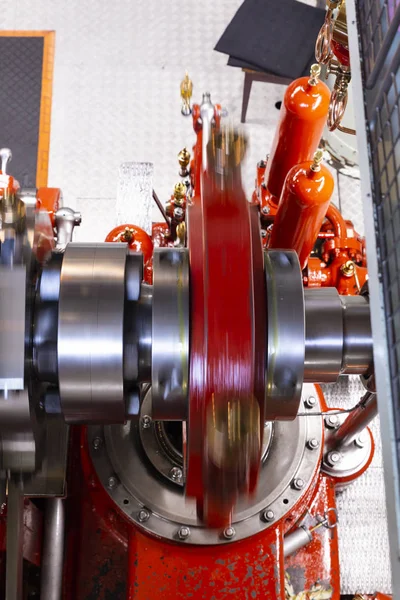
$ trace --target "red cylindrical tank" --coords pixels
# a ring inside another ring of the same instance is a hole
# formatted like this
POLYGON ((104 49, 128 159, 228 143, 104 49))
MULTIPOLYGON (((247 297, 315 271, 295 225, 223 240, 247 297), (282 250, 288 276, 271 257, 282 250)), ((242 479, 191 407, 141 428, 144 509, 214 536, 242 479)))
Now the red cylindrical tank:
POLYGON ((293 249, 297 252, 302 270, 307 264, 308 258, 312 250, 329 206, 330 200, 334 187, 333 177, 330 172, 321 162, 323 154, 319 149, 314 155, 313 161, 306 161, 292 168, 287 175, 272 230, 269 246, 271 248, 293 249))
POLYGON ((149 235, 142 229, 135 225, 127 224, 123 224, 116 227, 107 234, 105 241, 108 242, 119 242, 128 243, 130 250, 137 252, 142 252, 145 265, 152 257, 153 251, 153 243, 149 235))
POLYGON ((310 77, 302 77, 292 82, 288 87, 285 94, 280 113, 280 120, 276 132, 268 162, 265 177, 265 182, 270 202, 278 204, 286 175, 292 167, 304 161, 311 159, 319 144, 327 118, 330 99, 330 91, 326 84, 319 80, 320 66, 316 64, 311 67, 310 77))

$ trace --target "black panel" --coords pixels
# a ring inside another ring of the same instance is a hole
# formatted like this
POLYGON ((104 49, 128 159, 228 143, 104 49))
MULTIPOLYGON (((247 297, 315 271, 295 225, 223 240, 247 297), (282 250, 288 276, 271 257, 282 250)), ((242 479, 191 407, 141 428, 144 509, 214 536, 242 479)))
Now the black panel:
POLYGON ((0 69, 0 147, 8 147, 12 150, 13 158, 9 168, 10 173, 20 182, 21 187, 35 187, 36 183, 41 93, 44 37, 0 37, 0 54, 1 58, 0 69))
POLYGON ((215 47, 216 50, 251 64, 266 72, 288 78, 295 78, 301 75, 308 66, 314 53, 315 41, 325 18, 325 11, 294 0, 245 0, 233 18, 215 47))

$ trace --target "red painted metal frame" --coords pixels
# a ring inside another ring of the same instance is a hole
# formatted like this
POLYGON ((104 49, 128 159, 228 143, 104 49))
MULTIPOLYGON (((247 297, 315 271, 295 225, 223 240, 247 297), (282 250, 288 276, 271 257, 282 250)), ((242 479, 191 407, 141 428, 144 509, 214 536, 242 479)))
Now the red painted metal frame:
MULTIPOLYGON (((314 518, 335 507, 334 481, 317 470, 310 485, 290 514, 260 534, 243 541, 220 546, 202 547, 171 543, 151 537, 132 525, 115 505, 98 479, 90 459, 85 428, 73 428, 72 458, 69 474, 70 485, 67 506, 67 526, 66 565, 63 600, 123 600, 172 600, 189 598, 193 600, 222 600, 234 597, 252 600, 285 600, 284 575, 288 571, 294 584, 305 586, 296 590, 309 589, 316 581, 329 582, 333 589, 332 600, 339 600, 339 567, 337 531, 320 528, 315 533, 313 541, 288 559, 283 559, 283 536, 291 530, 307 512, 314 518)), ((318 394, 325 407, 322 393, 318 387, 318 394)))

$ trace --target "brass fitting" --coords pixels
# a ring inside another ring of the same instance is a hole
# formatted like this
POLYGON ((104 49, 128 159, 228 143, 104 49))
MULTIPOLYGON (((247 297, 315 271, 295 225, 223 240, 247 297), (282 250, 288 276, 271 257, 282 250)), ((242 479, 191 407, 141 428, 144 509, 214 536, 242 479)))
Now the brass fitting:
POLYGON ((311 166, 311 170, 315 172, 316 172, 320 171, 321 167, 321 163, 323 159, 323 154, 324 154, 322 149, 319 149, 314 153, 313 158, 313 162, 311 166))
POLYGON ((350 260, 344 263, 340 268, 341 271, 344 276, 349 278, 354 276, 355 274, 355 263, 350 260))
POLYGON ((187 72, 186 72, 185 76, 180 85, 180 91, 182 103, 181 112, 184 116, 188 116, 192 113, 190 102, 192 95, 193 88, 193 84, 187 72))
POLYGON ((180 171, 179 173, 181 177, 186 177, 188 174, 188 170, 187 168, 190 162, 191 156, 186 147, 179 152, 178 156, 178 160, 180 167, 180 171))
POLYGON ((185 184, 183 182, 179 182, 175 185, 174 190, 174 202, 176 206, 181 206, 183 205, 186 198, 186 193, 187 189, 185 184))
POLYGON ((134 239, 134 229, 132 228, 126 227, 122 235, 121 236, 120 240, 123 242, 131 243, 134 239))
POLYGON ((176 227, 176 233, 178 244, 178 245, 183 247, 185 245, 186 231, 186 226, 184 221, 179 223, 176 227))
POLYGON ((315 63, 311 66, 310 71, 310 77, 308 81, 309 85, 313 86, 317 85, 321 71, 321 66, 317 63, 315 63))

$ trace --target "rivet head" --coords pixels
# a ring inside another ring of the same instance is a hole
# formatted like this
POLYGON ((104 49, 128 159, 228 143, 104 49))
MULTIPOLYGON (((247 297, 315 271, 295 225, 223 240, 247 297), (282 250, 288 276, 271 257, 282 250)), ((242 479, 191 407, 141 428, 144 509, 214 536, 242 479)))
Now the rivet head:
POLYGON ((318 449, 320 445, 319 441, 315 438, 310 438, 307 443, 307 447, 312 450, 314 450, 318 449))
POLYGON ((310 396, 306 398, 304 402, 306 408, 313 408, 316 404, 316 399, 314 396, 310 396))
POLYGON ((182 480, 182 470, 178 467, 174 467, 170 470, 169 474, 171 478, 175 481, 179 481, 178 482, 182 480))
POLYGON ((93 440, 93 447, 95 450, 99 450, 101 447, 103 443, 103 440, 99 437, 95 437, 93 440))
POLYGON ((231 525, 224 530, 223 534, 226 539, 232 539, 235 535, 236 534, 235 530, 231 525))
POLYGON ((141 424, 143 429, 147 429, 150 428, 152 421, 151 417, 147 415, 145 415, 142 417, 141 424))
POLYGON ((183 540, 187 539, 190 535, 190 531, 189 527, 185 526, 181 526, 179 530, 178 531, 178 535, 179 539, 183 540))
POLYGON ((267 522, 271 522, 273 521, 275 517, 274 512, 270 509, 268 509, 263 511, 263 519, 267 522))
POLYGON ((262 213, 265 215, 268 215, 270 212, 270 208, 268 206, 264 206, 262 209, 262 213))
POLYGON ((261 232, 261 237, 264 238, 268 235, 267 234, 266 230, 262 229, 261 232))
POLYGON ((143 509, 139 511, 138 518, 139 522, 143 523, 147 521, 149 519, 150 515, 149 511, 143 509))
POLYGON ((107 485, 109 489, 114 489, 117 485, 117 481, 116 477, 112 476, 108 478, 107 485))
POLYGON ((294 489, 298 490, 302 490, 303 489, 305 484, 303 479, 301 478, 294 478, 292 486, 293 484, 294 489))

